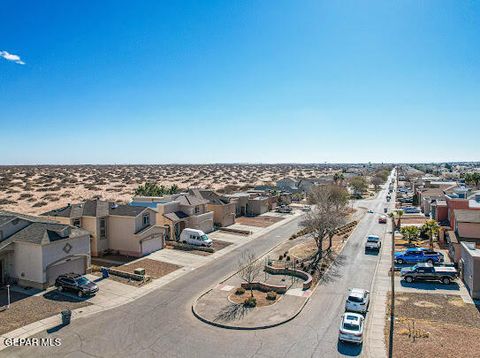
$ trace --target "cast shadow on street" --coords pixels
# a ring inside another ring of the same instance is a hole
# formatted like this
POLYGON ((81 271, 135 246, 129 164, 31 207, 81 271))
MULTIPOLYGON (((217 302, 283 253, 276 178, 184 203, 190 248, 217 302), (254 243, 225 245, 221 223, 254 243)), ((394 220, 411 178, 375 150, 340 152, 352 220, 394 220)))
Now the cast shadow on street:
POLYGON ((231 303, 226 306, 222 308, 222 309, 217 315, 214 320, 215 321, 230 321, 242 319, 248 312, 252 310, 253 309, 245 306, 246 305, 240 304, 231 303))
POLYGON ((342 277, 343 277, 343 275, 341 271, 342 267, 345 266, 346 262, 346 256, 344 255, 338 255, 335 260, 327 271, 323 276, 322 279, 322 283, 327 283, 334 282, 342 277))
POLYGON ((356 344, 346 343, 338 341, 337 345, 337 349, 340 354, 347 356, 358 356, 361 354, 363 345, 361 344, 356 344))

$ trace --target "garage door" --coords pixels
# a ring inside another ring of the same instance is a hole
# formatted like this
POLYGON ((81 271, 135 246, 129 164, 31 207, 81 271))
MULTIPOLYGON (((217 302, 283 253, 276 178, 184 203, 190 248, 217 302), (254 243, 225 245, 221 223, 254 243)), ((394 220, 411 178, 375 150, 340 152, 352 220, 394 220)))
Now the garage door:
POLYGON ((163 241, 160 237, 155 239, 146 240, 142 242, 141 241, 142 255, 145 255, 163 248, 163 241))
POLYGON ((72 258, 67 261, 61 262, 57 264, 51 266, 47 268, 47 280, 49 284, 53 284, 58 276, 62 274, 69 273, 85 274, 86 272, 85 261, 85 257, 79 257, 77 258, 72 258))

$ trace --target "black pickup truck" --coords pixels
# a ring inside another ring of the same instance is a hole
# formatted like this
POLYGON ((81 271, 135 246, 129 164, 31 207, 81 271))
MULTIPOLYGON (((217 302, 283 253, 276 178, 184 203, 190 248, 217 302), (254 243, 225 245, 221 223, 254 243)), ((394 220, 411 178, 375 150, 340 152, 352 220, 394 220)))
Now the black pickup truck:
POLYGON ((454 267, 442 266, 438 266, 434 267, 433 265, 426 263, 419 263, 414 266, 401 269, 400 275, 406 282, 410 283, 416 280, 435 281, 439 281, 445 284, 449 284, 456 279, 458 274, 456 269, 454 267))

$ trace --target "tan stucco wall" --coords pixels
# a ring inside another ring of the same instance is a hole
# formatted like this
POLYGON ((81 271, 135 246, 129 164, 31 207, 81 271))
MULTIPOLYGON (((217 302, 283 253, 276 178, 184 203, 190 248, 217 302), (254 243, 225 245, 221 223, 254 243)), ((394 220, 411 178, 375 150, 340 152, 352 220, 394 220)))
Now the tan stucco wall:
POLYGON ((120 251, 128 254, 132 253, 136 253, 140 252, 140 248, 138 240, 135 240, 134 236, 135 230, 135 217, 130 217, 110 216, 108 223, 108 235, 109 239, 110 249, 120 251))
POLYGON ((458 233, 460 237, 465 238, 469 238, 480 239, 480 224, 474 223, 458 223, 458 233))
POLYGON ((44 283, 42 252, 42 246, 30 243, 16 242, 14 246, 13 265, 12 276, 21 280, 25 280, 40 283, 44 283))
POLYGON ((236 207, 235 203, 228 203, 230 204, 220 205, 208 204, 207 207, 209 211, 213 211, 213 218, 214 224, 222 227, 231 225, 235 223, 235 215, 236 207))

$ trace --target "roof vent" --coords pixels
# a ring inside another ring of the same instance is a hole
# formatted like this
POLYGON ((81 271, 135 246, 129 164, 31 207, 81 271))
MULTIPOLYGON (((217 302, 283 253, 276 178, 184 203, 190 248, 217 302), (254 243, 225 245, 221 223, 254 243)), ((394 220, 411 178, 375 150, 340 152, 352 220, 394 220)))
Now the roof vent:
POLYGON ((111 205, 112 210, 113 209, 114 209, 118 208, 118 204, 114 203, 111 205))

